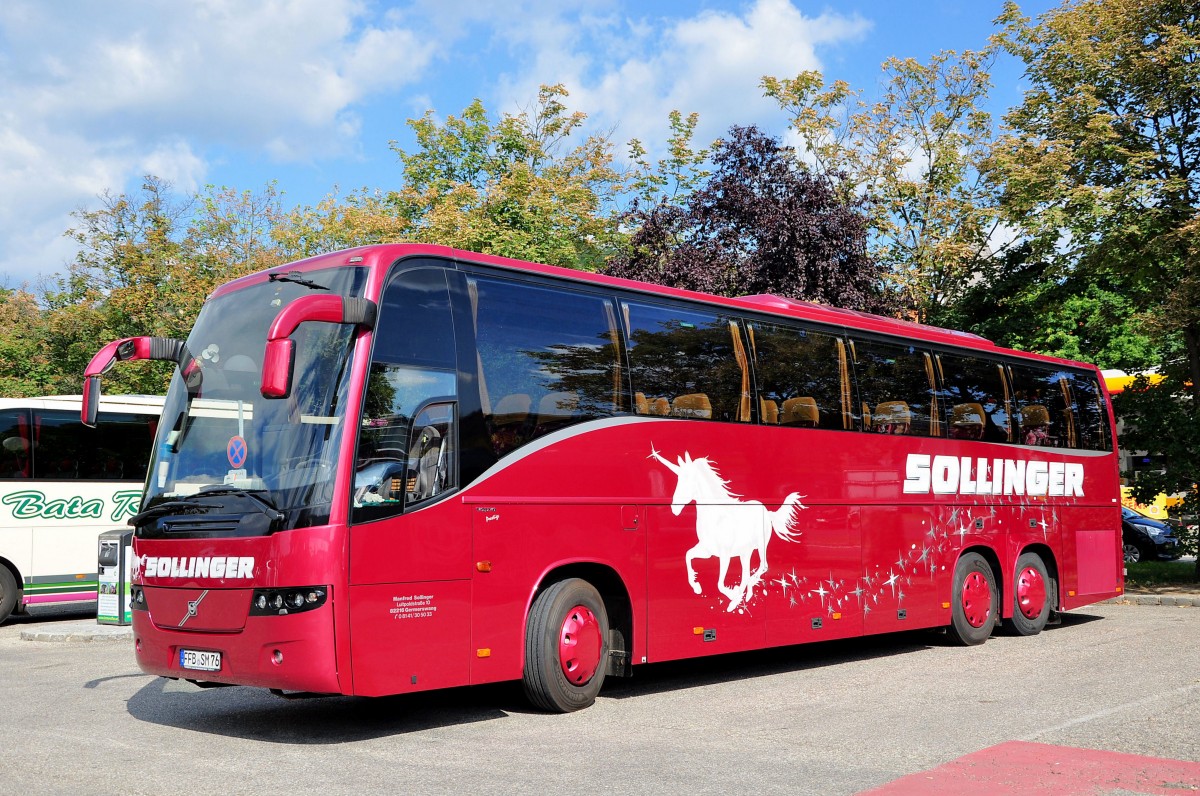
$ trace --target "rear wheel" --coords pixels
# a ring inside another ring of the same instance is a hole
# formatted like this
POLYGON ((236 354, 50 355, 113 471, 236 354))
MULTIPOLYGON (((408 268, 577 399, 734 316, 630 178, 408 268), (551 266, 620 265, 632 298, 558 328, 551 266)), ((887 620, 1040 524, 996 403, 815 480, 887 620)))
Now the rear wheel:
POLYGON ((996 620, 998 597, 993 571, 985 559, 977 553, 966 553, 959 560, 955 569, 952 598, 952 621, 949 635, 961 645, 981 645, 991 634, 996 620))
POLYGON ((1024 636, 1036 635, 1045 627, 1056 598, 1054 585, 1040 556, 1034 553, 1024 553, 1017 560, 1013 590, 1013 614, 1010 627, 1016 634, 1024 636))
POLYGON ((4 565, 0 563, 0 623, 6 620, 16 607, 18 596, 18 590, 16 580, 11 571, 4 565))
POLYGON ((554 584, 537 596, 531 608, 527 623, 524 680, 525 693, 534 706, 551 712, 569 712, 590 706, 594 701, 604 681, 608 652, 608 619, 602 599, 594 587, 582 579, 568 579, 554 584))

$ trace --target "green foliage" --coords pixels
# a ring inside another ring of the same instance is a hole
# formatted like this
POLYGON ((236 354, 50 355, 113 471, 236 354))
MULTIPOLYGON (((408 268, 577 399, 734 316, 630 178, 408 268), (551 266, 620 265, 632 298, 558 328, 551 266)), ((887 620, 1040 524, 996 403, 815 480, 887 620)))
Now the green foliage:
POLYGON ((735 127, 713 146, 713 172, 679 205, 663 199, 647 207, 636 207, 625 219, 634 230, 629 254, 612 259, 607 270, 609 274, 724 295, 770 293, 856 309, 880 309, 880 268, 866 254, 866 220, 855 202, 849 203, 826 182, 813 176, 779 141, 754 128, 735 127))
POLYGON ((695 150, 692 145, 699 116, 693 112, 685 118, 679 110, 672 110, 669 115, 668 155, 652 165, 647 159, 647 151, 638 138, 632 139, 629 145, 630 159, 636 166, 629 186, 639 207, 650 207, 664 203, 682 205, 711 173, 706 166, 712 147, 695 150))
POLYGON ((847 201, 864 195, 870 223, 870 255, 885 267, 890 285, 910 314, 923 321, 945 303, 954 302, 996 251, 993 235, 997 227, 996 193, 987 173, 991 139, 991 116, 981 108, 990 88, 988 53, 944 51, 923 64, 913 59, 889 58, 883 65, 885 91, 874 103, 859 99, 859 93, 840 80, 827 85, 819 71, 802 72, 795 79, 763 78, 762 88, 792 116, 792 126, 803 142, 818 174, 828 176, 847 201))
POLYGON ((567 140, 584 124, 586 114, 568 111, 562 100, 568 95, 562 85, 543 86, 532 109, 493 120, 477 99, 458 116, 451 115, 440 124, 431 111, 409 123, 417 138, 416 150, 409 152, 392 142, 403 168, 403 187, 386 195, 396 217, 402 221, 407 239, 588 270, 596 270, 622 241, 613 204, 626 184, 613 165, 612 145, 607 135, 592 135, 570 149, 567 140))
POLYGON ((1182 514, 1200 516, 1200 494, 1196 491, 1200 480, 1200 423, 1196 422, 1192 403, 1184 398, 1182 375, 1186 369, 1183 362, 1177 360, 1165 371, 1166 379, 1152 386, 1147 376, 1140 376, 1130 388, 1114 398, 1114 408, 1125 423, 1120 443, 1127 449, 1161 456, 1164 465, 1162 471, 1140 471, 1131 483, 1135 499, 1148 504, 1159 494, 1180 495, 1184 498, 1182 514))
POLYGON ((929 318, 934 323, 977 333, 1003 346, 1094 363, 1102 368, 1140 369, 1157 356, 1162 343, 1144 332, 1135 311, 1148 287, 1120 274, 1103 272, 1086 274, 1074 270, 1063 274, 1056 265, 1034 257, 1027 243, 988 264, 977 281, 965 289, 960 300, 949 306, 939 308, 929 318))
POLYGON ((1126 590, 1129 591, 1160 588, 1166 586, 1192 586, 1199 580, 1197 576, 1199 571, 1193 563, 1181 561, 1161 562, 1146 561, 1127 564, 1126 590))
POLYGON ((1011 132, 998 141, 993 166, 1005 176, 1004 209, 1009 220, 1025 229, 1038 256, 1064 263, 1086 274, 1118 273, 1126 284, 1154 284, 1154 289, 1136 297, 1150 333, 1160 338, 1179 337, 1186 353, 1185 369, 1196 411, 1200 411, 1200 283, 1194 264, 1200 249, 1200 25, 1195 4, 1169 0, 1081 0, 1050 10, 1033 23, 1010 1, 998 21, 1004 26, 996 42, 1024 61, 1030 86, 1021 105, 1004 117, 1011 132))

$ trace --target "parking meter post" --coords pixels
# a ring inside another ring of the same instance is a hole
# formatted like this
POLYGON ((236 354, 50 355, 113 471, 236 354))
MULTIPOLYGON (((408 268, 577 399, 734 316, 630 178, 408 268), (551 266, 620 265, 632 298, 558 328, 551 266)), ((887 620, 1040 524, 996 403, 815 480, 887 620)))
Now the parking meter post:
POLYGON ((131 612, 130 591, 132 552, 131 548, 133 531, 129 529, 118 529, 100 533, 98 540, 98 580, 97 623, 122 626, 131 624, 132 619, 131 612))

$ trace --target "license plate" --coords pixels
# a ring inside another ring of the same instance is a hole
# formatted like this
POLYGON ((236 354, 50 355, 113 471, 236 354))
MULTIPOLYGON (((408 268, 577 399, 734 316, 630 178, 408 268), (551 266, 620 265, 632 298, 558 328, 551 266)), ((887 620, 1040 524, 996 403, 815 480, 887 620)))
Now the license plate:
POLYGON ((185 649, 179 649, 180 668, 185 669, 205 671, 219 671, 221 667, 221 653, 213 651, 204 651, 185 649))

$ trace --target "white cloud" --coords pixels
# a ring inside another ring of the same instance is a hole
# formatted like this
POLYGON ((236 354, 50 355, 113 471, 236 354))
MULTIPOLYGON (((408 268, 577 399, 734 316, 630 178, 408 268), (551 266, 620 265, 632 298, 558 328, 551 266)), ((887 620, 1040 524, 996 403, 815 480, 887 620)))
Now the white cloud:
MULTIPOLYGON (((73 251, 61 237, 75 208, 96 206, 96 195, 135 187, 142 174, 153 173, 188 191, 208 182, 217 162, 255 160, 280 177, 296 166, 310 169, 362 159, 364 132, 383 103, 391 103, 393 114, 417 116, 453 91, 488 98, 489 109, 511 111, 528 105, 542 83, 564 82, 572 92, 570 106, 588 112, 596 129, 616 128, 616 142, 639 136, 657 154, 664 144, 669 110, 700 111, 702 145, 734 124, 762 123, 781 133, 778 113, 757 87, 762 74, 788 76, 819 65, 817 50, 863 35, 869 23, 832 12, 807 17, 790 0, 757 0, 734 11, 703 10, 688 17, 668 17, 628 0, 525 0, 493 5, 472 0, 225 0, 143 0, 137 3, 96 3, 89 0, 3 0, 0 6, 0 277, 10 284, 60 270, 73 251)), ((460 106, 437 108, 442 114, 459 112, 460 106)))
POLYGON ((104 190, 119 192, 146 172, 162 176, 184 191, 204 184, 212 152, 237 150, 281 163, 355 154, 361 125, 358 106, 372 94, 394 91, 419 79, 434 54, 433 45, 400 25, 396 14, 368 15, 372 9, 355 0, 280 0, 251 4, 230 0, 191 2, 92 3, 81 0, 48 4, 32 0, 6 0, 0 7, 0 144, 0 270, 12 283, 35 273, 61 270, 63 248, 57 244, 72 209, 90 203, 104 190))
POLYGON ((533 52, 519 74, 501 83, 501 95, 510 103, 533 95, 538 83, 564 82, 572 93, 572 106, 587 111, 601 129, 620 124, 616 138, 620 143, 635 136, 658 152, 665 143, 668 112, 676 110, 701 114, 696 142, 703 145, 724 133, 732 124, 762 124, 782 134, 781 115, 773 101, 764 98, 759 84, 764 74, 790 78, 800 71, 822 67, 816 48, 860 38, 871 24, 857 15, 849 17, 827 12, 815 17, 805 16, 790 0, 758 0, 740 13, 707 10, 685 19, 603 17, 594 15, 571 27, 561 18, 525 29, 521 43, 533 52))

